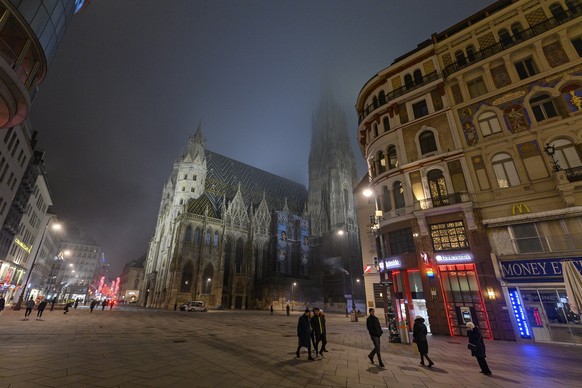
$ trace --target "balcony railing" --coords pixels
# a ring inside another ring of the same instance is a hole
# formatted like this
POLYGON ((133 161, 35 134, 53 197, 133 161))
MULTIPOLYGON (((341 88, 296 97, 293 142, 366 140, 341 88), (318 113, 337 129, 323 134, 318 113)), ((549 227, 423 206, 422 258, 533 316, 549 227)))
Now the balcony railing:
POLYGON ((441 78, 441 77, 436 71, 422 77, 422 79, 415 80, 413 83, 406 85, 400 87, 388 93, 387 96, 382 99, 378 99, 378 101, 367 106, 359 113, 359 123, 373 111, 378 108, 385 105, 389 102, 394 99, 418 88, 441 78))
POLYGON ((521 254, 555 252, 563 252, 582 249, 582 233, 577 233, 575 234, 569 234, 540 236, 519 238, 512 239, 517 253, 521 254))
POLYGON ((511 38, 506 40, 500 41, 458 61, 458 60, 445 67, 443 71, 443 77, 446 78, 452 74, 470 65, 492 56, 513 46, 552 29, 582 15, 582 5, 577 5, 556 16, 547 19, 527 29, 515 32, 511 38))
POLYGON ((568 168, 570 169, 564 169, 565 172, 568 180, 570 182, 582 181, 582 166, 577 166, 579 167, 568 168))
POLYGON ((452 205, 457 204, 468 201, 468 195, 465 193, 452 193, 447 195, 436 197, 426 199, 418 201, 420 209, 427 209, 432 208, 452 205))

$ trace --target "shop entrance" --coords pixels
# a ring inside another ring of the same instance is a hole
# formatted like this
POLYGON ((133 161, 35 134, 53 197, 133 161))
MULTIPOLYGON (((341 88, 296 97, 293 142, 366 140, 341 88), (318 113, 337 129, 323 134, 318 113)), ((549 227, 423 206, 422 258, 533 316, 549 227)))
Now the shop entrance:
POLYGON ((398 321, 404 321, 412 327, 413 321, 416 317, 421 317, 425 319, 425 324, 429 333, 431 332, 428 312, 419 270, 405 270, 403 271, 392 271, 395 294, 395 304, 398 321))

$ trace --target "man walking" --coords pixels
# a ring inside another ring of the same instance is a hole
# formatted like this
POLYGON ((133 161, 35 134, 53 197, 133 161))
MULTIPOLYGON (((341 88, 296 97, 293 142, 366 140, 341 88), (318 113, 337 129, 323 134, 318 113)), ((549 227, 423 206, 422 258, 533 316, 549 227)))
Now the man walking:
MULTIPOLYGON (((322 336, 324 331, 324 326, 320 312, 320 309, 316 307, 313 310, 314 315, 311 321, 311 326, 314 339, 313 343, 314 345, 316 358, 320 355, 324 357, 322 351, 320 354, 319 350, 319 344, 322 340, 322 336)), ((323 351, 323 346, 322 349, 323 351)))
POLYGON ((29 320, 29 318, 28 318, 31 313, 34 306, 35 306, 35 302, 33 299, 33 297, 32 297, 26 302, 25 306, 26 310, 25 311, 25 316, 24 320, 29 320))
POLYGON ((307 307, 304 314, 299 317, 297 328, 298 344, 296 354, 297 358, 300 358, 300 351, 301 347, 306 347, 308 350, 308 360, 314 360, 311 354, 311 334, 310 315, 310 311, 307 307))
POLYGON ((44 310, 47 304, 47 302, 44 298, 39 304, 37 308, 37 315, 36 320, 41 320, 44 310))
POLYGON ((372 364, 374 364, 374 355, 377 355, 378 360, 378 364, 380 367, 384 367, 381 356, 380 349, 380 338, 383 333, 382 328, 378 319, 375 315, 375 309, 370 307, 369 312, 369 316, 366 323, 371 339, 374 345, 374 349, 372 351, 368 356, 372 364))
POLYGON ((91 302, 90 307, 90 312, 92 313, 94 309, 98 303, 94 298, 91 302))

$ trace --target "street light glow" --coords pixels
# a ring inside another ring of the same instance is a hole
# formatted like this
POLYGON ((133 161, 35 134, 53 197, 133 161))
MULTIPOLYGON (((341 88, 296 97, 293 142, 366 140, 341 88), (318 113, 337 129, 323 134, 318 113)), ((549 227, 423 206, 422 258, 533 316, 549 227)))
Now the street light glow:
POLYGON ((343 229, 339 229, 337 232, 337 234, 341 236, 342 235, 344 234, 344 230, 343 229))
POLYGON ((363 191, 363 195, 366 197, 371 197, 373 193, 371 189, 368 188, 363 191))

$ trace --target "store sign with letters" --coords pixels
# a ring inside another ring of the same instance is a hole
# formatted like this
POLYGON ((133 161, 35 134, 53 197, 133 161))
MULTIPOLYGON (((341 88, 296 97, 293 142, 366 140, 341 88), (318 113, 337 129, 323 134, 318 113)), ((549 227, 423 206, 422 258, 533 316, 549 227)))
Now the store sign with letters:
POLYGON ((467 253, 458 253, 454 254, 437 254, 435 255, 435 259, 438 263, 442 264, 449 263, 466 262, 473 261, 473 258, 471 254, 467 253))
POLYGON ((522 282, 527 281, 538 281, 542 282, 553 281, 563 282, 562 267, 561 261, 566 260, 571 260, 580 273, 582 273, 582 258, 563 258, 541 259, 516 260, 508 261, 499 261, 502 276, 505 280, 522 282))
POLYGON ((401 260, 397 259, 386 258, 388 259, 379 260, 379 266, 381 271, 394 269, 401 268, 402 264, 401 260))

